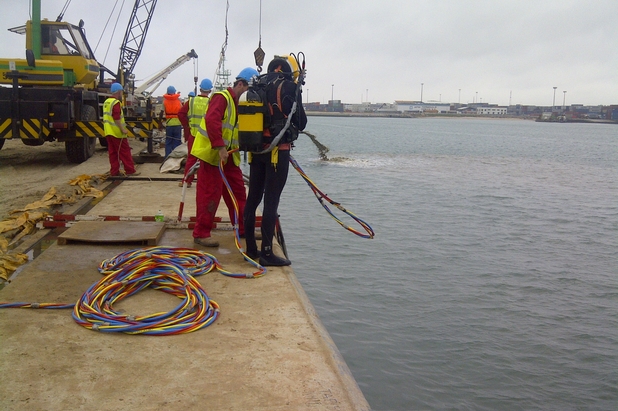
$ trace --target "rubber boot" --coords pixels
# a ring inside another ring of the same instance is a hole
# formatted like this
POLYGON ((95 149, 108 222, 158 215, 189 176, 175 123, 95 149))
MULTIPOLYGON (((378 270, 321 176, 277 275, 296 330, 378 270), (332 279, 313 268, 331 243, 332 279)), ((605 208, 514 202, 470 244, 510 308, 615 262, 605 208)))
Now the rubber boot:
POLYGON ((260 254, 258 250, 257 251, 257 246, 256 241, 254 236, 250 235, 246 237, 252 237, 250 238, 246 238, 246 252, 245 252, 248 257, 255 261, 257 261, 260 256, 260 254))
POLYGON ((259 263, 263 266, 287 266, 291 265, 291 261, 285 258, 279 257, 272 253, 272 249, 269 247, 265 247, 260 254, 259 263))
POLYGON ((247 248, 246 252, 245 253, 248 257, 254 261, 258 261, 258 260, 260 257, 260 252, 256 249, 258 248, 252 249, 247 248))

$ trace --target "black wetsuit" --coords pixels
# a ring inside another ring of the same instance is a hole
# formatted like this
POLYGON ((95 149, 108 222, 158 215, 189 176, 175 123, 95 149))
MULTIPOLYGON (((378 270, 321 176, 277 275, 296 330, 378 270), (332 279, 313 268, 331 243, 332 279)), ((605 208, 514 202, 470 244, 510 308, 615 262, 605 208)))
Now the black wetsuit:
MULTIPOLYGON (((278 208, 280 197, 287 180, 291 145, 284 136, 279 144, 278 159, 276 166, 272 165, 272 153, 252 154, 250 169, 249 190, 244 212, 244 222, 248 256, 257 256, 257 247, 254 234, 255 230, 256 209, 264 197, 264 203, 262 215, 261 232, 262 236, 261 253, 262 257, 272 256, 272 246, 276 223, 278 216, 278 208)), ((285 80, 281 89, 280 99, 283 113, 288 115, 291 111, 296 91, 296 85, 291 81, 285 80)), ((295 130, 286 130, 286 134, 301 131, 306 127, 307 118, 302 105, 302 99, 299 93, 296 113, 293 115, 290 128, 294 126, 295 130)))

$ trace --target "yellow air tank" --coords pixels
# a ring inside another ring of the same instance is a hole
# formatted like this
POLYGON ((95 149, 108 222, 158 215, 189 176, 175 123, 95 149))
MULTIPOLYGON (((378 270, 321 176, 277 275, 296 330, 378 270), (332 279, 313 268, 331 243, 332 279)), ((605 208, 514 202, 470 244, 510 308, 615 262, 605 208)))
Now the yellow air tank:
POLYGON ((239 141, 240 151, 261 151, 263 139, 264 117, 264 112, 265 108, 263 103, 252 101, 241 101, 239 104, 238 113, 239 141))

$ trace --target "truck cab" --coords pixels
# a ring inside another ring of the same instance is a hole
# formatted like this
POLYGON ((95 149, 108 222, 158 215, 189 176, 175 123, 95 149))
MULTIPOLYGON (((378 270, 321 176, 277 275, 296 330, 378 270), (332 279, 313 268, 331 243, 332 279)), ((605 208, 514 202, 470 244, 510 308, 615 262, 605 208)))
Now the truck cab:
POLYGON ((26 58, 0 58, 0 85, 6 85, 0 88, 0 149, 4 144, 5 140, 19 138, 25 145, 36 146, 53 141, 65 142, 66 152, 69 162, 80 163, 85 161, 95 153, 96 137, 101 137, 103 130, 99 125, 101 100, 105 97, 97 89, 97 81, 100 74, 100 67, 94 57, 83 32, 83 22, 78 26, 69 23, 44 20, 39 20, 36 25, 30 20, 24 25, 8 30, 17 33, 26 35, 26 58))
POLYGON ((39 42, 40 57, 35 55, 34 67, 24 59, 0 59, 0 76, 0 83, 12 84, 12 80, 4 75, 11 68, 9 62, 15 62, 15 69, 26 75, 18 80, 20 85, 59 85, 69 87, 80 85, 87 89, 92 89, 96 86, 95 82, 100 73, 100 67, 94 57, 81 27, 65 22, 53 22, 44 19, 40 25, 40 36, 34 33, 32 22, 28 21, 25 25, 9 29, 13 32, 26 35, 26 50, 36 50, 34 42, 39 42), (52 73, 38 72, 46 69, 52 73))

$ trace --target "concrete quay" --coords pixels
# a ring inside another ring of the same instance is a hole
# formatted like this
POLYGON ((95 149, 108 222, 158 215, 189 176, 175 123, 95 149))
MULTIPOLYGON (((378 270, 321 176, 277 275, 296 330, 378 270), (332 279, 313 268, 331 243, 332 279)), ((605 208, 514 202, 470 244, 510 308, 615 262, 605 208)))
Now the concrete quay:
MULTIPOLYGON (((369 406, 332 340, 320 321, 291 267, 270 267, 263 277, 251 279, 230 278, 215 271, 196 278, 210 298, 220 305, 220 317, 206 328, 190 333, 171 336, 152 336, 97 332, 82 327, 73 320, 70 309, 0 309, 0 372, 5 377, 0 389, 0 410, 76 410, 80 409, 125 410, 369 410, 369 406)), ((25 266, 0 292, 0 302, 75 303, 90 286, 102 277, 96 269, 101 262, 123 252, 144 246, 121 242, 69 242, 64 244, 48 239, 45 250, 25 266)), ((115 184, 112 191, 87 212, 86 216, 153 216, 161 208, 168 222, 158 242, 160 246, 194 248, 191 230, 174 224, 181 198, 180 175, 159 174, 158 164, 138 164, 141 176, 115 184)), ((222 244, 216 249, 200 249, 214 256, 229 271, 249 274, 255 270, 236 249, 224 202, 217 211, 223 222, 213 235, 222 244)), ((148 288, 118 303, 114 309, 140 315, 172 310, 178 303, 177 297, 148 288)), ((187 190, 183 217, 195 216, 195 185, 187 190)), ((126 233, 137 232, 142 221, 124 221, 122 225, 126 233)), ((76 222, 65 234, 83 222, 76 222)))

